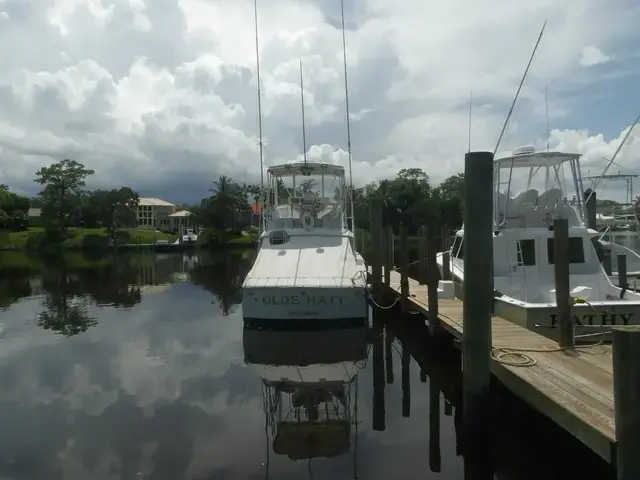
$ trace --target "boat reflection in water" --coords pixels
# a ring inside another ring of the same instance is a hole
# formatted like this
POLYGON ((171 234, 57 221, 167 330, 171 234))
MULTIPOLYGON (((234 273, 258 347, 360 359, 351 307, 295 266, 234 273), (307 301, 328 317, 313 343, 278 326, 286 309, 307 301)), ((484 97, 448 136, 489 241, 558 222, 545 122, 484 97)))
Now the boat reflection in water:
POLYGON ((278 455, 286 455, 293 460, 313 459, 319 457, 332 457, 348 453, 351 446, 351 427, 354 426, 354 452, 357 447, 357 408, 358 386, 357 375, 367 360, 367 326, 347 329, 323 331, 271 331, 245 328, 243 334, 245 362, 252 367, 261 378, 263 386, 263 407, 266 419, 267 434, 274 453, 278 455))

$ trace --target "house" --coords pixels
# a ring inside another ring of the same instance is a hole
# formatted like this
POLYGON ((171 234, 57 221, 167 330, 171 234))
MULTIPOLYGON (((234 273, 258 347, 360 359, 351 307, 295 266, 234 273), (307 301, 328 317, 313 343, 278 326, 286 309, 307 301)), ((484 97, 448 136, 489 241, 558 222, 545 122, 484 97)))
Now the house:
POLYGON ((186 210, 180 210, 176 205, 154 197, 140 197, 136 213, 138 226, 142 228, 156 229, 169 232, 180 233, 184 232, 186 228, 194 228, 193 218, 193 213, 186 210))
POLYGON ((192 212, 185 210, 179 210, 168 216, 169 222, 169 231, 176 233, 184 233, 187 228, 194 228, 194 216, 192 212))
POLYGON ((39 227, 43 226, 43 224, 41 214, 41 208, 29 208, 27 212, 28 222, 29 220, 29 225, 33 227, 39 227))
POLYGON ((177 211, 176 205, 154 197, 141 197, 139 199, 136 213, 138 227, 145 228, 163 230, 171 230, 171 219, 168 217, 177 211))

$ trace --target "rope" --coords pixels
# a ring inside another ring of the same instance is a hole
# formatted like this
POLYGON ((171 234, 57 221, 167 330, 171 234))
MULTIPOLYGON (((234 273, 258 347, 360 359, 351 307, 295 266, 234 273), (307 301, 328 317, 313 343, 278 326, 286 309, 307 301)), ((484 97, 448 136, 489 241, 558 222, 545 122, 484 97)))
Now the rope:
MULTIPOLYGON (((576 345, 568 347, 563 347, 550 345, 540 348, 532 348, 492 347, 491 354, 492 359, 502 364, 517 367, 531 367, 537 365, 537 360, 526 353, 547 353, 578 349, 589 349, 603 344, 602 340, 594 343, 582 345, 576 345)), ((608 335, 612 333, 610 330, 606 332, 602 332, 580 335, 576 335, 574 339, 592 337, 597 336, 608 335)), ((439 316, 443 316, 456 324, 455 320, 445 314, 439 313, 439 316)))

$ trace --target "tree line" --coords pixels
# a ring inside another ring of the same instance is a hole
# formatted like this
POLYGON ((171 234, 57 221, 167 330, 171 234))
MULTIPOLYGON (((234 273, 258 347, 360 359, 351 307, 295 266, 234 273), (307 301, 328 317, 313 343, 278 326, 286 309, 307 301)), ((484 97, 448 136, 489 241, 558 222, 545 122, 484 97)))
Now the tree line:
MULTIPOLYGON (((36 171, 34 181, 43 187, 35 198, 27 198, 14 193, 5 185, 0 185, 0 228, 14 230, 26 229, 29 225, 28 212, 30 207, 41 209, 39 221, 51 237, 64 238, 68 227, 104 228, 114 237, 118 228, 136 227, 137 223, 136 211, 139 201, 139 194, 129 186, 109 189, 85 190, 86 182, 95 172, 75 160, 65 159, 36 171)), ((353 189, 354 209, 356 224, 359 228, 369 229, 369 200, 374 197, 382 199, 384 222, 396 228, 402 223, 413 227, 435 223, 457 229, 462 223, 462 208, 464 196, 464 174, 453 175, 437 186, 432 186, 428 175, 420 168, 401 169, 394 179, 386 179, 353 189)), ((181 205, 192 213, 195 224, 203 228, 204 235, 212 243, 222 240, 228 235, 248 227, 251 217, 251 203, 265 198, 259 184, 239 183, 224 175, 214 181, 208 195, 195 205, 181 205)), ((298 187, 301 193, 312 186, 302 182, 298 187)))

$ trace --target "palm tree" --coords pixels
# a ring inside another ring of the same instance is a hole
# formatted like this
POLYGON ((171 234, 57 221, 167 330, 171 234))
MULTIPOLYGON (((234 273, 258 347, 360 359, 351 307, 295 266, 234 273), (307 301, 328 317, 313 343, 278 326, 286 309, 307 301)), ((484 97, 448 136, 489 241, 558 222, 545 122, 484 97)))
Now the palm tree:
POLYGON ((226 232, 229 226, 233 221, 237 213, 245 211, 249 208, 245 196, 244 189, 229 177, 225 175, 221 175, 218 180, 214 182, 214 187, 210 190, 213 194, 208 203, 212 213, 217 219, 221 225, 222 229, 226 232))

